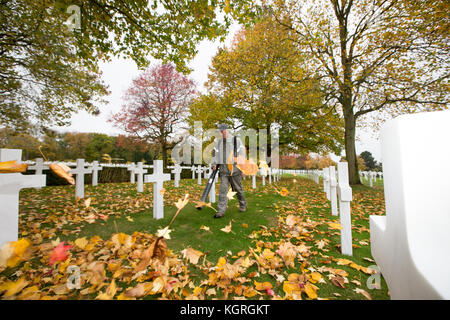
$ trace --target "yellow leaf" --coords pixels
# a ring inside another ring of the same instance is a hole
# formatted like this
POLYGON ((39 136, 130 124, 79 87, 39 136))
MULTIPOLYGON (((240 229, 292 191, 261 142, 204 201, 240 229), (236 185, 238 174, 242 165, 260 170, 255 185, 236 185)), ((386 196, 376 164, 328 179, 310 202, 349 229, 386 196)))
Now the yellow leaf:
POLYGON ((189 194, 185 194, 185 195, 184 199, 179 199, 175 204, 176 208, 180 210, 190 201, 188 200, 189 194))
POLYGON ((290 192, 285 188, 282 188, 279 192, 280 195, 284 197, 290 192))
POLYGON ((196 250, 192 248, 187 248, 180 252, 183 254, 183 257, 188 259, 190 263, 195 264, 197 264, 199 259, 203 254, 201 251, 196 250))
POLYGON ((221 270, 226 263, 226 259, 224 257, 220 257, 217 264, 218 269, 221 270))
POLYGON ((87 237, 83 237, 83 238, 76 239, 74 243, 76 246, 83 250, 84 250, 86 246, 89 242, 86 238, 87 237))
POLYGON ((273 287, 271 283, 269 282, 258 282, 255 280, 254 279, 255 289, 259 291, 263 291, 268 289, 272 289, 273 287))
POLYGON ((85 200, 84 203, 86 208, 89 208, 90 207, 91 199, 92 198, 89 198, 85 200))
POLYGON ((346 259, 342 258, 339 258, 336 260, 338 265, 347 265, 353 263, 351 260, 346 259))
POLYGON ((200 228, 200 230, 210 231, 210 228, 206 226, 202 225, 200 228))
POLYGON ((304 288, 304 290, 307 295, 310 299, 317 299, 318 297, 317 292, 316 294, 316 289, 309 283, 307 283, 304 288))
POLYGON ((115 279, 113 279, 111 283, 108 287, 105 293, 102 293, 98 295, 95 299, 100 300, 112 300, 115 295, 117 291, 117 287, 115 281, 115 279))
POLYGON ((134 222, 134 221, 130 216, 126 216, 126 219, 130 222, 134 222))
POLYGON ((4 293, 3 298, 4 298, 16 295, 18 293, 23 289, 29 284, 29 281, 25 281, 25 277, 20 277, 17 281, 13 282, 14 281, 9 281, 0 286, 0 292, 6 291, 6 293, 4 293))
POLYGON ((328 224, 331 229, 343 230, 342 229, 342 227, 340 223, 333 223, 329 222, 328 224))
POLYGON ((319 282, 322 278, 321 274, 317 272, 313 272, 309 275, 310 281, 312 281, 314 283, 319 282))

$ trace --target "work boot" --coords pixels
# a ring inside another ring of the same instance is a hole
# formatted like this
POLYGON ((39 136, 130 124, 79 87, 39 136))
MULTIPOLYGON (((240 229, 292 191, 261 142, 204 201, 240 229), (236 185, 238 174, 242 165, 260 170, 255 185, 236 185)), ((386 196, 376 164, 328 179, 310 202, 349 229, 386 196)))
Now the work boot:
POLYGON ((242 207, 244 208, 240 207, 239 210, 241 212, 246 212, 246 207, 242 207))
POLYGON ((224 216, 225 214, 226 213, 218 212, 214 215, 214 218, 220 218, 224 216))

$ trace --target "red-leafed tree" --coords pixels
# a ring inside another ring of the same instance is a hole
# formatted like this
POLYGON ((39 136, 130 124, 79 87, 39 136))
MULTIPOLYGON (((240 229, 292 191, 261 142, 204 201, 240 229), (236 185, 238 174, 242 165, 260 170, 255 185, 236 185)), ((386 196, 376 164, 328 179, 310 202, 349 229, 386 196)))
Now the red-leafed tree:
POLYGON ((133 80, 131 87, 127 90, 124 97, 125 103, 120 112, 112 116, 111 120, 115 126, 120 128, 128 133, 146 141, 150 143, 154 143, 158 145, 165 165, 167 162, 167 153, 173 133, 177 128, 186 118, 188 114, 190 102, 196 94, 196 87, 194 82, 185 76, 177 72, 173 65, 164 65, 160 64, 147 70, 133 80))

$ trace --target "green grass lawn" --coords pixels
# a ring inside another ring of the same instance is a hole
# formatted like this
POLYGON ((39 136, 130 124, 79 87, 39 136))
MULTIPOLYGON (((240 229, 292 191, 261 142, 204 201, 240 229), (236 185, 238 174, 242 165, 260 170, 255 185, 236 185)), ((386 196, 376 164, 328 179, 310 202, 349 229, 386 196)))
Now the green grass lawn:
MULTIPOLYGON (((340 236, 339 230, 330 228, 329 222, 339 222, 339 217, 331 216, 329 202, 322 191, 322 186, 302 177, 287 176, 275 184, 263 186, 258 178, 256 190, 251 189, 251 179, 243 180, 248 206, 247 212, 239 212, 237 199, 230 200, 225 218, 213 219, 214 210, 206 207, 198 211, 192 201, 182 209, 172 226, 171 239, 167 239, 167 247, 181 258, 181 251, 189 247, 203 252, 199 264, 193 264, 184 259, 192 286, 215 287, 205 283, 222 256, 231 264, 241 256, 253 258, 252 251, 258 254, 274 253, 285 240, 296 246, 306 246, 307 250, 294 260, 294 266, 278 265, 265 268, 254 263, 241 274, 245 288, 251 288, 255 281, 271 283, 276 297, 286 297, 284 283, 291 274, 305 274, 320 273, 322 280, 313 284, 318 288, 317 297, 327 299, 367 299, 357 289, 362 289, 369 293, 372 299, 389 299, 386 283, 382 278, 381 289, 367 289, 366 282, 370 275, 353 266, 365 268, 374 264, 370 251, 369 216, 373 214, 384 214, 384 202, 382 184, 372 188, 362 185, 353 188, 352 215, 354 249, 352 257, 341 255, 339 250, 340 236), (299 224, 303 229, 300 233, 286 226, 286 218, 298 217, 299 224), (333 281, 334 272, 339 272, 345 281, 340 285, 333 281), (285 187, 289 192, 284 198, 277 192, 285 187), (220 230, 231 223, 231 232, 227 233, 220 230), (343 259, 351 260, 353 264, 343 263, 343 259)), ((165 206, 164 219, 154 220, 152 216, 152 186, 146 183, 144 193, 136 193, 136 186, 126 183, 100 185, 96 187, 86 186, 85 199, 74 203, 74 186, 46 187, 40 190, 28 189, 20 193, 20 236, 30 239, 35 245, 58 239, 73 244, 76 239, 98 236, 105 241, 117 233, 132 234, 137 231, 152 234, 165 227, 176 212, 175 202, 188 193, 191 200, 199 199, 204 186, 198 186, 196 180, 189 179, 180 181, 180 188, 173 188, 173 181, 165 184, 165 206), (97 219, 88 221, 93 214, 97 219), (85 202, 89 198, 89 208, 85 202)), ((14 281, 29 261, 0 272, 0 284, 6 281, 14 281)), ((232 281, 230 285, 236 291, 226 295, 223 288, 217 288, 216 294, 204 298, 231 298, 238 295, 239 282, 232 281)), ((42 271, 48 271, 43 262, 46 258, 41 257, 31 263, 32 268, 42 271)), ((250 299, 271 298, 266 293, 245 296, 250 299)), ((119 288, 126 289, 138 283, 134 280, 127 283, 118 283, 119 288)), ((81 296, 78 291, 68 298, 95 298, 96 294, 81 296)), ((162 295, 158 294, 145 296, 144 299, 155 299, 162 295)), ((38 288, 45 291, 47 285, 38 288)), ((192 293, 193 287, 186 290, 192 293)))

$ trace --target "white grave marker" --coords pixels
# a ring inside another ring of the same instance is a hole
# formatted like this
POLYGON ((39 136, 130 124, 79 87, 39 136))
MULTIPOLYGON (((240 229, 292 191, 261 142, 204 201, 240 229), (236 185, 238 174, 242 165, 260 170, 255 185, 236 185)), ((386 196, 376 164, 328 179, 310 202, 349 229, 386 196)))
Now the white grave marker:
POLYGON ((352 199, 352 190, 349 184, 348 171, 348 162, 338 162, 338 185, 337 187, 339 199, 339 205, 340 223, 342 227, 341 234, 341 253, 343 254, 352 256, 352 241, 351 210, 350 203, 352 199))
POLYGON ((323 176, 324 190, 326 193, 327 199, 330 200, 330 189, 329 172, 329 168, 323 168, 323 176))
POLYGON ((331 166, 327 169, 329 169, 329 176, 330 190, 331 210, 333 216, 337 216, 338 214, 337 201, 337 189, 336 191, 337 185, 335 167, 331 166))
POLYGON ((195 170, 196 168, 193 164, 192 167, 190 169, 192 172, 192 178, 194 181, 195 177, 195 170))
POLYGON ((182 171, 182 170, 181 166, 179 164, 175 164, 175 166, 173 170, 170 172, 174 174, 174 187, 178 188, 179 187, 180 175, 182 171))
POLYGON ((202 179, 201 174, 203 171, 203 167, 202 169, 201 165, 198 165, 195 171, 197 173, 198 177, 198 185, 201 185, 202 183, 202 179))
POLYGON ((36 175, 41 175, 43 172, 43 170, 48 170, 49 168, 48 166, 44 164, 44 160, 41 158, 37 158, 34 165, 28 166, 27 170, 34 170, 36 175))
POLYGON ((252 188, 255 189, 256 189, 256 174, 252 175, 252 188))
POLYGON ((92 169, 92 186, 97 186, 98 184, 98 171, 101 171, 103 169, 102 166, 99 166, 99 162, 97 161, 93 161, 91 169, 92 169))
POLYGON ((434 159, 450 159, 450 149, 448 145, 450 138, 450 111, 438 111, 400 116, 386 123, 381 132, 384 188, 386 207, 386 216, 370 216, 371 252, 388 285, 391 299, 450 299, 450 170, 443 170, 441 166, 429 166, 423 171, 423 155, 428 155, 434 159))
MULTIPOLYGON (((46 185, 46 175, 23 175, 20 173, 0 173, 0 247, 8 241, 18 241, 19 193, 22 188, 38 188, 46 185)), ((0 149, 0 162, 12 161, 13 160, 21 161, 22 150, 18 149, 0 149)))
POLYGON ((148 171, 148 170, 143 168, 143 164, 142 162, 138 162, 137 166, 134 170, 134 172, 137 176, 137 192, 143 193, 143 187, 144 173, 147 173, 148 171))
POLYGON ((163 160, 154 160, 153 165, 154 170, 152 175, 145 175, 144 179, 146 183, 153 183, 153 219, 163 219, 164 215, 163 194, 161 192, 163 188, 163 182, 171 180, 171 175, 167 173, 168 174, 163 174, 163 160))
POLYGON ((135 176, 136 172, 135 174, 136 167, 135 163, 132 163, 127 169, 129 172, 130 170, 130 180, 131 184, 134 184, 135 182, 135 176))
POLYGON ((92 173, 92 168, 85 168, 85 160, 83 159, 77 159, 76 162, 76 168, 72 169, 71 168, 71 173, 76 175, 75 194, 75 198, 79 198, 80 199, 84 198, 84 175, 92 173))

